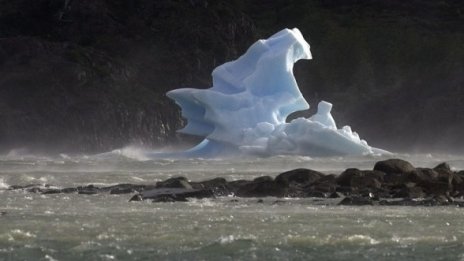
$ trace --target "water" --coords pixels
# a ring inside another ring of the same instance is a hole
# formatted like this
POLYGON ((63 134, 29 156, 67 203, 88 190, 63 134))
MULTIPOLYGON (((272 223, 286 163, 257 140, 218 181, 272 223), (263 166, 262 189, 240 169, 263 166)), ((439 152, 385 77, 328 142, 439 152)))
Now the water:
MULTIPOLYGON (((246 260, 464 260, 464 210, 456 207, 356 207, 336 206, 337 199, 322 202, 312 199, 287 199, 265 198, 261 204, 255 199, 239 199, 237 203, 230 198, 209 199, 175 203, 127 202, 131 195, 111 195, 107 194, 89 195, 63 194, 45 195, 5 190, 9 185, 46 184, 62 187, 92 184, 107 185, 119 183, 152 183, 169 177, 183 175, 194 181, 221 176, 230 180, 267 175, 274 176, 280 172, 294 168, 305 167, 323 171, 327 173, 337 173, 348 167, 370 169, 379 158, 373 157, 311 159, 307 157, 276 157, 264 159, 247 158, 232 160, 160 160, 140 161, 125 156, 138 157, 135 150, 97 156, 72 156, 62 155, 54 157, 31 156, 12 153, 0 157, 0 256, 1 260, 246 260)), ((446 160, 455 169, 464 169, 464 157, 441 155, 399 155, 417 166, 430 167, 446 160)))

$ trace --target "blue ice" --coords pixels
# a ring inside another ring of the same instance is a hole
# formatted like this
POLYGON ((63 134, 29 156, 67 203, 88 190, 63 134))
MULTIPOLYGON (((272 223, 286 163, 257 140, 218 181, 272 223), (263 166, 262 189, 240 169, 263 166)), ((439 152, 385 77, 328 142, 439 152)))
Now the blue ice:
POLYGON ((308 109, 309 105, 301 94, 293 73, 293 64, 301 59, 312 59, 310 48, 298 28, 283 30, 266 39, 257 41, 238 59, 219 66, 212 72, 213 86, 208 89, 183 88, 170 91, 166 94, 182 108, 182 115, 187 121, 187 125, 179 132, 204 137, 202 142, 190 150, 169 155, 175 155, 187 157, 213 157, 245 153, 267 156, 282 155, 332 156, 343 155, 380 154, 388 152, 370 146, 346 125, 338 130, 335 121, 331 114, 332 105, 324 100, 319 103, 317 113, 309 118, 298 118, 286 123, 288 116, 294 112, 308 109))

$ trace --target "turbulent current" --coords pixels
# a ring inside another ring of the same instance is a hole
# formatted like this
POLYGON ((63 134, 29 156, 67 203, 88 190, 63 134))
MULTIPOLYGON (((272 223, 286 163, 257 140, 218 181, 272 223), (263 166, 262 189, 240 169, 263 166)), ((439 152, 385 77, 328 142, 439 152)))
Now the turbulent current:
MULTIPOLYGON (((105 193, 94 195, 62 194, 44 195, 8 189, 10 185, 45 184, 60 187, 76 186, 89 184, 108 185, 119 183, 149 184, 172 176, 184 176, 192 180, 202 180, 214 177, 224 177, 231 180, 267 175, 274 176, 283 171, 300 167, 310 168, 328 173, 337 173, 348 167, 371 169, 379 157, 323 158, 296 157, 246 158, 231 160, 206 160, 202 159, 180 160, 145 160, 135 159, 139 153, 135 150, 124 150, 98 156, 35 156, 12 153, 0 157, 0 260, 239 260, 423 260, 464 260, 464 210, 456 207, 388 207, 380 206, 358 207, 337 206, 337 200, 263 198, 262 202, 255 198, 237 199, 230 197, 171 203, 128 202, 130 195, 112 195, 105 193)), ((464 169, 464 157, 437 155, 398 155, 418 166, 431 167, 445 160, 454 168, 464 169)))

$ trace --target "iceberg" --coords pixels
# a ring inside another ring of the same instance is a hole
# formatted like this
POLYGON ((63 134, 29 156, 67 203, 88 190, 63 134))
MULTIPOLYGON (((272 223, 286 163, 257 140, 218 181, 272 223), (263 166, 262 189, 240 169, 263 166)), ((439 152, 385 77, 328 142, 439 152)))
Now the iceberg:
MULTIPOLYGON (((282 30, 267 39, 258 40, 238 59, 219 66, 212 72, 213 87, 206 89, 183 88, 170 91, 166 95, 175 101, 182 111, 182 117, 187 120, 187 125, 178 132, 205 137, 201 143, 189 150, 177 153, 167 154, 171 156, 196 157, 213 157, 245 153, 265 156, 280 155, 329 156, 388 153, 386 151, 371 147, 346 125, 338 130, 335 121, 331 114, 332 104, 325 101, 319 102, 317 113, 309 118, 298 118, 286 123, 288 116, 294 112, 309 109, 309 105, 301 94, 293 73, 293 66, 299 59, 312 59, 310 47, 299 30, 295 28, 282 30)), ((161 154, 151 153, 155 157, 161 154)))

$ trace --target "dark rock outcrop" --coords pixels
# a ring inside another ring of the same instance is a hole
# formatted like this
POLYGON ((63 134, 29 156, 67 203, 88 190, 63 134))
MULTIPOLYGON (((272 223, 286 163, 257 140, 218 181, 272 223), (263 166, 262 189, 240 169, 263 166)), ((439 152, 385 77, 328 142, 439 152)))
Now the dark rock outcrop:
POLYGON ((333 174, 327 174, 307 169, 297 169, 278 174, 275 179, 270 176, 261 176, 253 179, 228 181, 221 177, 203 181, 190 181, 184 177, 176 177, 157 182, 155 185, 135 184, 119 184, 111 186, 101 187, 93 185, 80 186, 73 188, 58 188, 50 185, 32 184, 23 186, 17 185, 10 186, 8 190, 16 190, 49 195, 64 193, 74 193, 86 195, 92 195, 101 193, 118 194, 136 193, 129 201, 151 200, 155 202, 166 202, 187 201, 191 198, 209 198, 229 196, 242 197, 284 197, 337 199, 342 198, 338 204, 355 206, 366 205, 440 206, 464 206, 464 196, 463 171, 454 172, 447 164, 441 164, 434 168, 415 168, 407 161, 395 159, 377 162, 373 170, 361 170, 353 168, 347 169, 337 176, 333 174))

